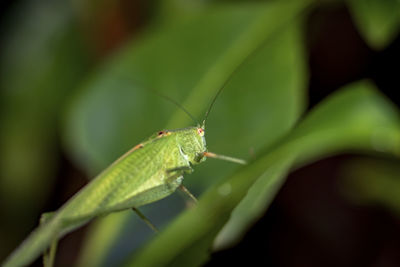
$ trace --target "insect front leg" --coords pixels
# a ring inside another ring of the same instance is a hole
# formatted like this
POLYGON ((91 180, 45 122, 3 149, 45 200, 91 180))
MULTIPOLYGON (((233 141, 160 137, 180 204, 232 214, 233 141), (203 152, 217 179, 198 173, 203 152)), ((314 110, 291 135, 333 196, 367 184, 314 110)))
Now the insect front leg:
MULTIPOLYGON (((175 172, 179 173, 178 177, 182 175, 183 175, 184 171, 185 172, 189 173, 193 171, 192 167, 190 165, 188 166, 181 166, 169 169, 166 170, 167 174, 171 174, 171 173, 175 172)), ((167 180, 169 180, 173 177, 168 177, 167 180)))

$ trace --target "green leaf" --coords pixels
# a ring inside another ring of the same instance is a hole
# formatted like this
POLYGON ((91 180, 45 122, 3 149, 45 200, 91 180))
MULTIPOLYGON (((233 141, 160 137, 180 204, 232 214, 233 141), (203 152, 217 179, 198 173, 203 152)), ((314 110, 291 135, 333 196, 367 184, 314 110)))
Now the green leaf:
MULTIPOLYGON (((16 234, 14 238, 20 239, 25 231, 37 223, 38 213, 53 183, 56 173, 58 161, 57 138, 58 118, 67 94, 81 78, 88 65, 88 60, 76 26, 73 21, 73 14, 70 6, 66 3, 50 1, 26 1, 17 6, 7 19, 7 29, 4 33, 2 44, 0 67, 1 106, 0 159, 0 196, 2 203, 7 203, 3 209, 5 219, 2 223, 7 224, 8 236, 13 230, 16 234)), ((14 242, 9 242, 12 247, 14 242)))
MULTIPOLYGON (((284 178, 282 162, 290 162, 291 158, 295 158, 295 166, 302 165, 318 157, 326 156, 341 151, 377 151, 376 140, 378 135, 380 140, 379 151, 383 148, 385 153, 391 153, 400 156, 400 123, 398 111, 375 91, 372 85, 366 82, 360 82, 348 86, 319 105, 278 145, 262 154, 255 160, 206 192, 201 198, 197 206, 178 217, 166 230, 162 232, 145 247, 131 261, 127 262, 127 266, 185 266, 189 264, 193 266, 203 264, 209 255, 209 250, 215 237, 228 220, 231 213, 244 197, 254 199, 251 193, 264 191, 269 201, 272 197, 267 194, 275 194, 276 190, 275 186, 277 181, 264 184, 264 190, 250 190, 250 194, 246 195, 251 186, 261 177, 265 182, 268 175, 271 179, 284 178), (277 171, 273 171, 277 166, 281 166, 279 176, 277 171), (223 193, 227 187, 231 188, 229 194, 223 193)), ((255 214, 265 210, 268 203, 264 205, 255 205, 248 208, 255 208, 255 214)), ((239 208, 230 219, 235 220, 235 214, 245 209, 239 208)), ((239 222, 237 231, 241 232, 243 228, 239 222)))
MULTIPOLYGON (((299 165, 309 162, 315 158, 329 155, 343 149, 368 149, 387 152, 397 148, 393 145, 399 142, 395 123, 399 116, 390 105, 381 102, 384 100, 373 96, 375 93, 367 82, 352 85, 341 94, 332 96, 329 101, 318 106, 289 136, 286 140, 286 144, 281 145, 281 149, 291 151, 286 160, 289 164, 295 160, 295 164, 299 165), (371 128, 371 122, 382 125, 376 129, 371 128)), ((248 228, 266 209, 277 191, 275 183, 280 183, 284 181, 275 181, 277 177, 264 175, 254 184, 246 197, 234 211, 229 222, 218 236, 215 246, 219 248, 225 247, 239 240, 248 228), (253 202, 258 199, 265 199, 263 206, 253 202), (265 194, 259 194, 264 190, 265 194)), ((392 151, 399 154, 400 149, 392 151)), ((281 175, 288 170, 282 169, 281 175)), ((285 164, 284 160, 279 164, 285 164)))
MULTIPOLYGON (((295 156, 293 155, 289 156, 274 164, 271 164, 265 172, 254 183, 249 190, 246 196, 235 208, 227 224, 222 229, 216 238, 213 244, 214 249, 218 250, 226 248, 233 245, 240 240, 248 229, 258 220, 268 207, 284 182, 286 175, 293 163, 295 156)), ((224 188, 227 187, 226 192, 232 191, 229 185, 223 185, 218 189, 220 193, 224 193, 224 188)))
POLYGON ((355 22, 358 27, 360 32, 364 37, 369 45, 373 48, 378 49, 384 49, 396 37, 400 30, 400 2, 396 0, 348 0, 348 4, 353 15, 355 22))
MULTIPOLYGON (((79 260, 75 266, 100 266, 105 265, 104 261, 107 254, 110 249, 110 245, 115 243, 115 240, 118 236, 121 230, 118 226, 123 225, 126 221, 126 214, 117 213, 113 213, 101 218, 99 218, 96 222, 89 230, 88 237, 85 242, 80 255, 79 260), (111 226, 117 226, 115 227, 109 227, 111 226)), ((132 211, 126 211, 125 213, 130 212, 132 211)))
MULTIPOLYGON (((289 131, 304 110, 304 94, 306 70, 297 16, 305 9, 306 4, 297 5, 282 3, 268 4, 212 5, 195 16, 156 28, 150 28, 146 34, 130 44, 114 58, 109 61, 88 81, 72 103, 66 128, 68 132, 66 140, 69 150, 76 161, 90 170, 99 170, 134 145, 166 124, 171 128, 187 126, 189 121, 180 110, 145 88, 152 88, 178 101, 186 98, 183 105, 198 117, 203 116, 213 96, 236 68, 242 64, 217 101, 207 122, 206 137, 210 150, 230 155, 246 157, 250 150, 257 151, 264 146, 268 146, 289 131)), ((195 170, 194 174, 186 177, 185 184, 197 194, 238 166, 214 160, 210 160, 195 170)), ((95 227, 99 230, 90 235, 97 240, 109 228, 122 229, 121 225, 104 222, 95 227)), ((145 213, 154 223, 166 223, 152 219, 160 213, 155 209, 145 213)), ((92 244, 111 246, 108 242, 88 242, 92 244)))
POLYGON ((384 207, 398 216, 400 216, 400 181, 399 176, 400 168, 398 159, 382 158, 367 158, 350 159, 340 170, 341 178, 340 180, 341 190, 349 199, 359 205, 378 205, 384 207))
MULTIPOLYGON (((182 103, 182 99, 188 99, 182 104, 196 116, 201 118, 211 99, 236 67, 270 35, 277 32, 297 14, 303 10, 303 5, 273 4, 265 5, 215 5, 194 17, 155 28, 150 28, 140 39, 135 40, 94 74, 77 95, 71 105, 67 119, 65 140, 69 151, 78 164, 96 173, 117 158, 118 156, 167 124, 172 128, 183 127, 193 125, 183 113, 169 102, 152 93, 149 89, 156 90, 182 103), (168 124, 172 111, 176 112, 168 124)), ((261 124, 274 130, 270 135, 278 135, 287 130, 296 119, 304 106, 301 92, 297 91, 304 83, 304 66, 299 52, 300 48, 296 40, 292 40, 294 44, 287 42, 283 48, 279 48, 279 42, 274 44, 275 51, 265 53, 249 62, 258 73, 242 73, 247 80, 257 77, 253 84, 241 84, 236 90, 252 89, 246 104, 255 99, 259 101, 260 97, 268 98, 274 108, 285 102, 289 108, 280 114, 281 120, 276 120, 270 125, 261 124), (272 93, 259 85, 261 79, 285 91, 272 93), (256 69, 261 62, 268 69, 256 69), (264 94, 257 98, 257 93, 264 94), (272 52, 278 52, 276 57, 272 52), (275 71, 273 62, 277 65, 275 71), (265 64, 268 59, 271 63, 265 64)), ((223 110, 224 104, 219 101, 225 98, 234 99, 235 95, 223 96, 218 101, 221 110, 213 110, 210 120, 223 110)), ((267 104, 257 109, 267 114, 272 114, 267 104)), ((224 115, 234 109, 232 101, 226 100, 231 106, 225 108, 224 115)), ((254 115, 255 110, 241 114, 241 118, 254 115)), ((229 116, 235 119, 239 111, 229 116)), ((227 87, 225 92, 234 91, 227 87)), ((241 133, 236 130, 236 137, 241 133)))

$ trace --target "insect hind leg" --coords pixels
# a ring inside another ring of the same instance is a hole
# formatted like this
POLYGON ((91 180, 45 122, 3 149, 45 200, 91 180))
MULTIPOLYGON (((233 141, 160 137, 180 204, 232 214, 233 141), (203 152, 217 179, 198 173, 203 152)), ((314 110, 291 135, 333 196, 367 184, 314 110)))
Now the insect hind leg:
MULTIPOLYGON (((191 172, 194 170, 190 167, 192 166, 182 166, 171 169, 168 169, 166 173, 177 172, 176 174, 171 176, 166 179, 169 181, 173 181, 182 176, 184 172, 191 172)), ((194 204, 197 204, 198 200, 197 199, 183 184, 180 184, 178 188, 179 188, 179 190, 185 194, 191 199, 194 204)))
POLYGON ((151 223, 149 219, 142 213, 136 208, 133 207, 132 210, 147 224, 153 231, 157 233, 158 232, 159 232, 155 225, 151 223))
POLYGON ((196 197, 182 184, 178 187, 178 188, 191 199, 194 204, 197 204, 198 201, 196 197))
MULTIPOLYGON (((55 236, 50 246, 43 254, 43 263, 44 267, 51 267, 54 265, 55 257, 57 249, 58 241, 58 236, 55 236)), ((50 220, 54 216, 56 212, 45 212, 47 213, 43 213, 40 218, 40 225, 44 224, 50 220)))

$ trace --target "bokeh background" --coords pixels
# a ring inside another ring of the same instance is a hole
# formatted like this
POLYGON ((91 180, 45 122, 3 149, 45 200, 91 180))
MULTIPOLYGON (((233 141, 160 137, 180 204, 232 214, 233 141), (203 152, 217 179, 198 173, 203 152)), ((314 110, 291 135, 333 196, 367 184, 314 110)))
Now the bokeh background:
MULTIPOLYGON (((189 224, 171 239, 154 238, 154 233, 130 211, 114 214, 97 220, 61 239, 55 266, 112 266, 151 262, 151 258, 167 259, 163 265, 186 266, 195 265, 218 266, 229 263, 274 266, 400 266, 400 138, 398 65, 400 61, 400 2, 395 0, 300 1, 197 1, 193 0, 145 1, 108 0, 58 1, 2 1, 1 20, 0 101, 0 261, 4 259, 37 225, 41 213, 57 209, 92 178, 120 155, 153 133, 162 129, 186 127, 194 124, 178 108, 153 92, 155 90, 176 100, 201 120, 212 98, 225 81, 229 81, 210 114, 206 131, 208 147, 212 151, 247 159, 251 162, 247 168, 211 159, 196 167, 194 173, 185 177, 185 183, 197 196, 227 181, 243 181, 239 190, 229 187, 236 199, 221 200, 225 208, 219 213, 218 201, 208 202, 212 195, 208 194, 199 202, 210 204, 209 212, 222 219, 183 249, 170 253, 186 233, 199 231, 189 224), (250 187, 249 201, 238 207, 225 228, 229 215, 250 187), (151 246, 158 243, 165 244, 162 252, 151 246)), ((185 197, 177 193, 166 199, 145 207, 141 210, 163 231, 173 233, 174 220, 185 210, 185 197)), ((42 265, 39 258, 33 265, 42 265)))

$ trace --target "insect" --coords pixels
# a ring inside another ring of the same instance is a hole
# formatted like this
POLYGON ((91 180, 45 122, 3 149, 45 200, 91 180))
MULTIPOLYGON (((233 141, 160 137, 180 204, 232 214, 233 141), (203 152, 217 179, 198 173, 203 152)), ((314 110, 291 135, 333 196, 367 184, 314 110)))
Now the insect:
MULTIPOLYGON (((9 257, 3 266, 24 266, 37 258, 40 254, 44 253, 44 264, 50 267, 53 263, 57 241, 62 236, 83 225, 95 217, 127 209, 132 209, 153 228, 155 228, 138 209, 138 207, 157 201, 173 193, 176 189, 180 189, 195 201, 195 197, 183 186, 183 174, 193 172, 192 166, 201 163, 208 157, 221 159, 241 164, 246 164, 243 160, 208 152, 205 137, 205 124, 209 113, 216 99, 224 87, 223 85, 215 95, 206 113, 203 123, 196 126, 180 129, 160 131, 134 147, 118 159, 77 193, 55 212, 42 215, 41 223, 9 257)), ((192 115, 176 102, 170 99, 175 104, 179 107, 193 119, 192 115)))

